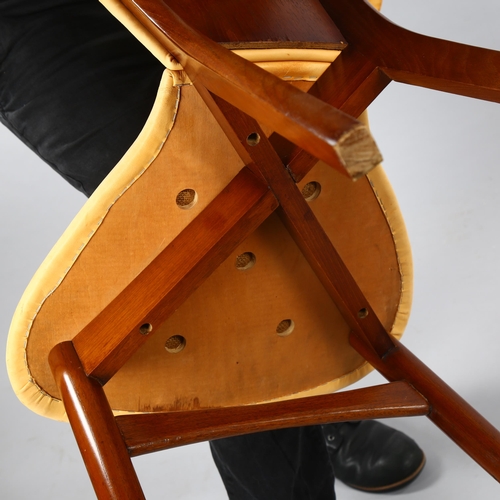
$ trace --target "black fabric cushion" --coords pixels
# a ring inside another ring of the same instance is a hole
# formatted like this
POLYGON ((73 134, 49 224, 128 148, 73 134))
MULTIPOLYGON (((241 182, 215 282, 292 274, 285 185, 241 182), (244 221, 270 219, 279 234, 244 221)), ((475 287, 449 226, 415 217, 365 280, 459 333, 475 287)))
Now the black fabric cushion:
POLYGON ((75 187, 89 196, 122 156, 139 133, 151 109, 164 67, 96 0, 71 1, 67 0, 3 0, 0 4, 0 120, 25 143, 75 187))

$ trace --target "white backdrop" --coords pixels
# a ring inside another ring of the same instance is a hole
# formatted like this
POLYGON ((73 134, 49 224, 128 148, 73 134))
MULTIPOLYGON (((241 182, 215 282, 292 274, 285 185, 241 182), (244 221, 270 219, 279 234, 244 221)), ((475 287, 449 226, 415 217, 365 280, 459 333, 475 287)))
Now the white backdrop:
MULTIPOLYGON (((413 247, 415 270, 415 292, 413 310, 404 343, 492 422, 500 428, 499 379, 500 328, 497 319, 497 281, 500 276, 498 256, 499 246, 500 141, 497 137, 500 120, 500 105, 492 104, 392 83, 371 108, 372 131, 384 156, 384 164, 398 196, 413 247)), ((0 129, 0 283, 0 329, 6 337, 11 316, 23 290, 38 266, 85 200, 5 129, 0 129)), ((86 499, 94 495, 68 425, 45 420, 25 409, 12 394, 5 368, 0 368, 0 389, 2 393, 0 469, 0 498, 8 500, 41 499, 86 499)), ((499 498, 500 486, 423 417, 390 422, 414 437, 424 449, 428 458, 427 466, 418 480, 401 492, 376 496, 380 499, 406 495, 409 499, 450 498, 455 500, 499 498)), ((395 22, 422 33, 500 50, 500 2, 493 0, 385 0, 383 13, 395 22)), ((207 445, 203 444, 138 458, 135 463, 149 499, 225 499, 224 490, 210 458, 207 445)), ((340 500, 363 499, 371 497, 338 484, 337 491, 340 500)), ((363 381, 363 385, 383 382, 379 376, 371 375, 363 381)))

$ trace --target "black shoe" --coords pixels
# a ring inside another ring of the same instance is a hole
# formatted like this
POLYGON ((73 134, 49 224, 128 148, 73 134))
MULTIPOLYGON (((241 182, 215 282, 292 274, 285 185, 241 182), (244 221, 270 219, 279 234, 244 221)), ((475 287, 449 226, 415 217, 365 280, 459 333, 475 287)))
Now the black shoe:
POLYGON ((425 463, 425 456, 423 452, 414 441, 403 433, 376 421, 368 420, 357 422, 346 422, 334 424, 323 425, 322 429, 336 478, 353 488, 371 492, 384 492, 400 488, 408 484, 416 478, 423 468, 425 463))

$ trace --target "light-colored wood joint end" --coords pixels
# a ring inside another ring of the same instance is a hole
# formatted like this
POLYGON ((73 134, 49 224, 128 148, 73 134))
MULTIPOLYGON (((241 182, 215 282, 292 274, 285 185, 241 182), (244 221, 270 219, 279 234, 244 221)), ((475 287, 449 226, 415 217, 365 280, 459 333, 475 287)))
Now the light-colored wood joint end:
POLYGON ((359 125, 344 133, 337 143, 334 148, 345 169, 350 177, 355 180, 365 175, 382 161, 382 156, 368 128, 363 125, 359 125))

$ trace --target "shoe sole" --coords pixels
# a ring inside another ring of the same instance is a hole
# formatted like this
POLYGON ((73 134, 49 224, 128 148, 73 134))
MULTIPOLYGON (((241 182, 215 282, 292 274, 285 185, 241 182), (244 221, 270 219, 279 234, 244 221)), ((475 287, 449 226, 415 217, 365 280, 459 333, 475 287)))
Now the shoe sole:
POLYGON ((387 485, 376 487, 361 487, 357 485, 346 483, 345 484, 351 488, 367 492, 376 493, 383 493, 392 491, 400 489, 406 486, 413 481, 414 481, 424 468, 426 461, 426 457, 424 455, 421 463, 417 469, 409 476, 398 482, 387 485))

